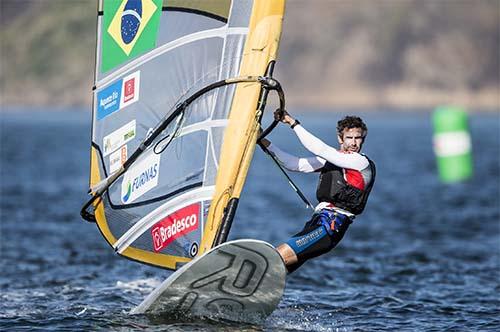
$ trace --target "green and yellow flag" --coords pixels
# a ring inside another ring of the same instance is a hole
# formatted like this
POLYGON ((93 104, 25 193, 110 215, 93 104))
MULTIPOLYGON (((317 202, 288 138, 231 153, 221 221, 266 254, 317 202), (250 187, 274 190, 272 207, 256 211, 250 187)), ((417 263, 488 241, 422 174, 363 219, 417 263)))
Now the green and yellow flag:
POLYGON ((154 48, 156 43, 156 39, 162 7, 162 0, 109 0, 104 2, 104 17, 102 29, 102 57, 101 72, 104 73, 154 48))

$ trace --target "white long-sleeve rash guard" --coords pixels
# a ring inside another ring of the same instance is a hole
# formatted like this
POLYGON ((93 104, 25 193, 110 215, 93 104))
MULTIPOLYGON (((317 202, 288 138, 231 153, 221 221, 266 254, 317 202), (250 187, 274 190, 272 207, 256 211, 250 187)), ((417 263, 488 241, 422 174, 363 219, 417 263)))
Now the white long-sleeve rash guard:
POLYGON ((300 125, 296 125, 294 130, 300 141, 306 149, 315 155, 314 157, 302 158, 296 157, 281 150, 276 146, 270 143, 268 150, 274 155, 287 170, 308 173, 316 171, 322 168, 327 161, 341 168, 350 169, 361 171, 369 166, 368 158, 358 153, 343 153, 331 147, 310 133, 300 125))

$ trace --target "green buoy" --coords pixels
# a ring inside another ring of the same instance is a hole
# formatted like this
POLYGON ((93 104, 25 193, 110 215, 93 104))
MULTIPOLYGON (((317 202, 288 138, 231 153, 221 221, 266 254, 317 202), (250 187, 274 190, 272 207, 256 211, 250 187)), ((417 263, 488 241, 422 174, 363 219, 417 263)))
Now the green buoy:
POLYGON ((433 117, 434 135, 433 140, 440 180, 449 183, 463 181, 471 177, 473 172, 472 161, 472 147, 470 135, 468 127, 468 116, 464 109, 457 107, 440 107, 436 108, 433 117))

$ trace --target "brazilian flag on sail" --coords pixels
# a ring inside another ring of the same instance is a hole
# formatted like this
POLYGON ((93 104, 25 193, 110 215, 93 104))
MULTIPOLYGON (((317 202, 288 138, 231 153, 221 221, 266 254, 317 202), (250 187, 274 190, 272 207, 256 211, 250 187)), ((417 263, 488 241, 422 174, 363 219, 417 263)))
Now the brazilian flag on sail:
POLYGON ((101 72, 106 72, 154 48, 155 46, 163 0, 106 0, 103 7, 104 15, 102 29, 102 55, 101 72))

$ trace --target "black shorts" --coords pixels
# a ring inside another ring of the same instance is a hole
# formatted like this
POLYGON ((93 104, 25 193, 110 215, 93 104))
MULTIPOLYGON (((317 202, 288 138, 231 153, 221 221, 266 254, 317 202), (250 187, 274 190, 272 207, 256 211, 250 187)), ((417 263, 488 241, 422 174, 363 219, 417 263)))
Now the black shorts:
POLYGON ((290 273, 296 269, 309 259, 319 256, 331 250, 340 242, 352 221, 349 217, 341 213, 326 209, 323 209, 318 212, 313 214, 312 218, 307 222, 302 230, 293 236, 286 242, 294 251, 298 258, 298 262, 287 267, 290 273))

